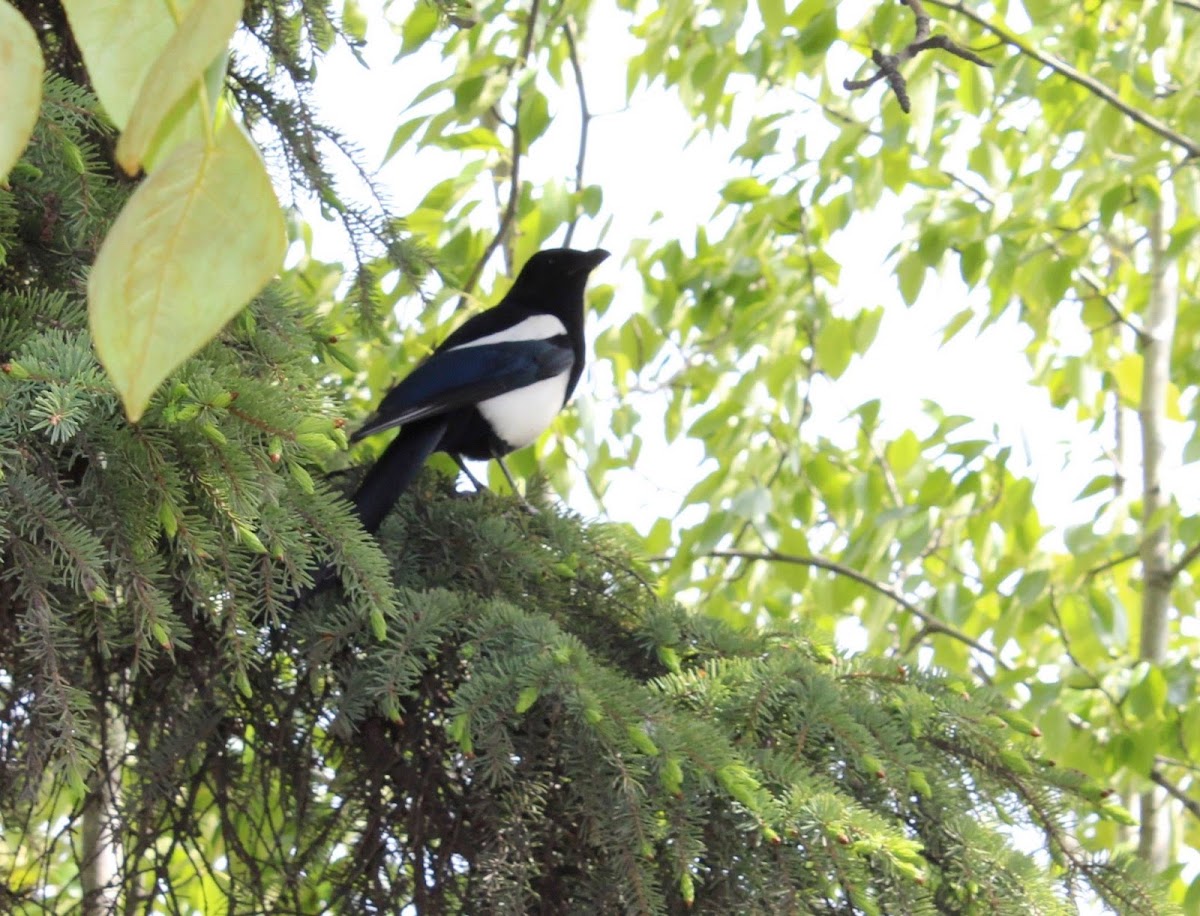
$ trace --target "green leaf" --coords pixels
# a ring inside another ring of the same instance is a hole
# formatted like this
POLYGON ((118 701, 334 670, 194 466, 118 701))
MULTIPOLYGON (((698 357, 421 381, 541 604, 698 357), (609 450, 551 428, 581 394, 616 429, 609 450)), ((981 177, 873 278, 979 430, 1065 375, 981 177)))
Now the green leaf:
POLYGON ((1131 712, 1140 720, 1149 720, 1162 716, 1167 695, 1167 683, 1160 668, 1154 665, 1147 665, 1143 677, 1133 686, 1128 695, 1131 712))
POLYGON ((964 282, 969 286, 973 286, 977 284, 982 274, 982 270, 987 258, 986 247, 982 241, 973 241, 963 246, 959 252, 960 260, 960 274, 964 282))
POLYGON ((544 133, 550 122, 548 103, 546 97, 540 92, 529 91, 523 96, 520 117, 520 130, 522 146, 527 149, 529 145, 544 133))
POLYGON ((723 198, 730 203, 739 204, 749 203, 767 197, 770 193, 770 189, 753 177, 744 177, 729 181, 720 192, 723 198))
POLYGON ((1095 477, 1082 489, 1075 499, 1080 500, 1107 491, 1113 487, 1115 480, 1114 475, 1100 475, 1095 477))
POLYGON ((758 0, 758 9, 768 35, 779 36, 787 21, 787 15, 784 0, 758 0))
POLYGON ((139 419, 156 387, 185 359, 211 339, 276 274, 286 250, 286 226, 260 154, 238 124, 229 118, 211 146, 194 142, 175 148, 161 165, 133 194, 102 245, 88 280, 89 319, 97 353, 122 398, 130 421, 139 419), (228 231, 237 226, 238 245, 228 245, 228 231))
POLYGON ((670 520, 666 518, 658 518, 644 540, 643 548, 647 554, 653 556, 664 552, 670 544, 672 529, 670 520))
POLYGON ((158 0, 122 0, 118 3, 99 3, 94 0, 64 0, 63 5, 67 14, 72 34, 83 56, 91 83, 111 120, 122 130, 127 125, 149 71, 177 30, 179 21, 197 4, 195 0, 182 0, 170 5, 158 0))
POLYGON ((1045 267, 1042 273, 1043 286, 1047 303, 1051 305, 1056 304, 1062 300, 1072 281, 1075 264, 1073 260, 1063 257, 1054 257, 1045 267))
POLYGON ((901 296, 906 304, 910 306, 914 304, 924 282, 926 266, 917 252, 910 252, 901 259, 897 267, 897 274, 901 296))
POLYGON ((887 445, 885 452, 888 463, 897 476, 903 476, 915 463, 921 452, 920 442, 915 434, 911 431, 905 431, 901 436, 887 445))
POLYGON ((943 329, 942 336, 943 345, 955 336, 969 323, 973 316, 973 312, 969 307, 957 313, 946 325, 943 329))
MULTIPOLYGON (((137 174, 159 130, 174 107, 189 93, 202 89, 204 73, 216 58, 222 58, 241 17, 244 0, 207 0, 193 6, 152 63, 143 82, 126 126, 117 145, 117 161, 128 175, 137 174)), ((216 99, 208 99, 200 106, 210 124, 215 109, 216 99)))
POLYGON ((824 10, 812 18, 802 30, 795 47, 803 57, 813 57, 823 54, 837 38, 838 34, 836 9, 830 8, 824 10))
POLYGON ((424 115, 410 119, 398 126, 394 132, 381 164, 386 164, 416 133, 428 120, 424 115))
POLYGON ((990 77, 985 69, 968 61, 962 61, 957 68, 958 84, 956 91, 956 98, 961 107, 968 112, 975 115, 981 114, 990 100, 990 77))
POLYGON ((369 20, 357 0, 344 0, 341 19, 342 28, 349 37, 358 43, 366 40, 369 20))
POLYGON ((1099 207, 1099 213, 1102 224, 1106 227, 1110 227, 1116 212, 1128 203, 1131 195, 1128 186, 1123 182, 1112 187, 1101 196, 1099 207))
POLYGON ((819 331, 814 342, 818 367, 832 378, 838 378, 845 372, 856 352, 854 328, 852 324, 842 319, 829 319, 819 331))
POLYGON ((1110 371, 1116 383, 1118 395, 1124 405, 1135 409, 1140 406, 1142 397, 1143 360, 1141 354, 1129 354, 1110 366, 1110 371))
POLYGON ((930 66, 919 70, 915 78, 909 81, 909 92, 911 104, 911 142, 913 147, 921 156, 927 156, 932 142, 937 110, 939 82, 939 75, 937 70, 930 66))
POLYGON ((438 6, 434 3, 423 0, 417 0, 413 10, 405 20, 401 28, 402 44, 398 57, 403 57, 413 52, 432 36, 438 26, 440 15, 438 6))
POLYGON ((485 127, 479 126, 462 132, 441 135, 431 141, 442 148, 449 150, 456 150, 475 149, 508 151, 495 132, 485 127))
MULTIPOLYGON (((0 0, 0 84, 3 88, 3 101, 0 105, 0 186, 20 156, 31 135, 39 114, 43 73, 43 59, 36 35, 24 17, 4 0, 0 0)), ((0 254, 0 265, 5 260, 0 254)))

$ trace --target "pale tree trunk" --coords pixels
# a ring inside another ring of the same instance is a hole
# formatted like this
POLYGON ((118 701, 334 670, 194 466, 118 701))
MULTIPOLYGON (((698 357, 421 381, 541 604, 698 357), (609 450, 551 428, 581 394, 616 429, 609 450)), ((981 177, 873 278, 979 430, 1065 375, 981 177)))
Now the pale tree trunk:
MULTIPOLYGON (((1179 296, 1177 264, 1167 256, 1168 231, 1174 218, 1173 186, 1168 182, 1163 184, 1161 205, 1153 212, 1149 228, 1151 251, 1151 286, 1142 339, 1143 371, 1142 397, 1139 412, 1142 440, 1143 510, 1141 561, 1143 573, 1143 588, 1139 658, 1160 666, 1167 657, 1171 584, 1168 526, 1161 514, 1170 501, 1163 482, 1165 409, 1170 372, 1170 358, 1179 296)), ((1138 855, 1157 871, 1171 865, 1171 824, 1164 791, 1156 786, 1141 795, 1138 855)))
POLYGON ((125 732, 123 723, 118 714, 112 714, 108 703, 102 701, 99 705, 101 751, 82 812, 80 838, 81 851, 80 878, 83 892, 82 909, 84 916, 106 916, 117 911, 120 868, 122 864, 122 852, 120 840, 115 828, 118 821, 117 805, 119 798, 120 773, 125 750, 125 732))

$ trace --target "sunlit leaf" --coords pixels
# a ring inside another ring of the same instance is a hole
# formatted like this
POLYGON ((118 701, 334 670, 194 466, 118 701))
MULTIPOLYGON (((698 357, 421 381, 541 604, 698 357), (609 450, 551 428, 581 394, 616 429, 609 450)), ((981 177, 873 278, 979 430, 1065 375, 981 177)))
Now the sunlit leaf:
POLYGON ((768 188, 756 179, 751 177, 744 177, 728 182, 722 190, 720 195, 728 202, 738 204, 749 203, 767 196, 770 192, 768 188))
POLYGON ((2 182, 25 148, 37 119, 41 97, 43 63, 41 51, 35 33, 23 16, 4 0, 0 0, 0 85, 3 89, 3 100, 0 104, 0 182, 2 182))
POLYGON ((1140 354, 1129 354, 1110 366, 1110 370, 1116 382, 1118 392, 1124 405, 1135 408, 1140 406, 1142 398, 1143 360, 1140 354))
POLYGON ((279 269, 286 246, 285 222, 257 149, 236 122, 228 119, 211 146, 197 141, 177 148, 134 193, 108 235, 92 269, 88 285, 90 322, 97 352, 122 397, 131 420, 138 420, 155 389, 176 366, 212 338, 279 269), (229 245, 230 231, 236 231, 237 245, 229 245))
POLYGON ((127 125, 148 73, 193 5, 196 0, 182 0, 170 4, 157 0, 64 0, 63 6, 66 10, 72 33, 82 53, 91 83, 110 118, 121 129, 127 125))
MULTIPOLYGON (((128 174, 136 174, 158 130, 172 109, 189 93, 204 90, 202 77, 213 60, 223 54, 240 19, 243 5, 242 0, 208 0, 192 7, 152 64, 143 82, 131 115, 117 146, 117 161, 128 174)), ((203 107, 212 116, 216 100, 211 98, 203 107)))

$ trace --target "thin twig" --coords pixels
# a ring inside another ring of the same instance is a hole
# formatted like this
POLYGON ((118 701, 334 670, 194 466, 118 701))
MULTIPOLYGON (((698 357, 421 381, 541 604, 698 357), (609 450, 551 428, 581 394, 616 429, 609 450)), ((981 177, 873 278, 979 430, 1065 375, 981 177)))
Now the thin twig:
POLYGON ((1190 796, 1168 779, 1158 768, 1151 770, 1150 779, 1162 788, 1179 802, 1196 818, 1200 820, 1200 802, 1190 796))
POLYGON ((1086 582, 1101 573, 1134 559, 1137 559, 1140 555, 1140 546, 1134 550, 1110 559, 1087 570, 1084 576, 1086 582))
MULTIPOLYGON (((1145 332, 1127 317, 1105 289, 1104 284, 1085 266, 1081 266, 1076 272, 1078 277, 1093 291, 1094 296, 1104 304, 1113 316, 1115 322, 1128 327, 1133 333, 1139 345, 1144 345, 1146 338, 1145 332)), ((1060 257, 1068 257, 1057 243, 1053 240, 1048 244, 1048 249, 1060 257)))
POLYGON ((982 644, 967 634, 940 620, 915 604, 895 589, 843 564, 820 557, 782 553, 775 551, 759 552, 716 548, 700 556, 770 562, 780 562, 823 569, 852 580, 889 598, 924 624, 930 632, 948 636, 990 657, 998 667, 1009 670, 1010 666, 1001 659, 996 651, 982 644))
POLYGON ((859 90, 867 88, 881 79, 885 79, 896 96, 902 110, 906 113, 910 112, 911 106, 905 78, 899 69, 901 65, 925 50, 937 49, 945 51, 979 66, 988 67, 992 64, 943 35, 930 36, 931 20, 923 5, 922 0, 899 0, 912 10, 915 20, 915 32, 913 40, 896 54, 886 54, 878 49, 872 49, 871 57, 877 68, 876 72, 870 77, 858 80, 843 80, 843 87, 848 90, 859 90))
MULTIPOLYGON (((456 309, 460 311, 466 307, 471 294, 479 281, 488 261, 504 241, 515 219, 520 191, 520 164, 522 152, 520 125, 520 115, 522 95, 518 92, 511 128, 512 137, 511 152, 510 192, 497 231, 469 275, 463 287, 456 309)), ((532 0, 522 44, 509 69, 510 77, 515 75, 524 67, 531 49, 541 0, 532 0)))
POLYGON ((963 3, 946 0, 927 0, 931 4, 962 15, 1015 49, 1081 86, 1114 107, 1132 120, 1186 151, 1189 157, 1200 157, 1200 143, 1170 128, 1167 124, 1123 101, 1114 90, 1098 80, 1077 70, 1062 60, 1044 53, 1025 43, 1020 38, 997 25, 963 3))
POLYGON ((1107 689, 1097 675, 1081 662, 1074 652, 1065 624, 1058 609, 1056 597, 1052 587, 1050 593, 1050 608, 1053 615, 1068 658, 1078 669, 1086 674, 1093 681, 1092 686, 1102 694, 1108 701, 1119 719, 1124 723, 1124 715, 1122 707, 1122 701, 1107 689))
MULTIPOLYGON (((564 22, 562 26, 568 50, 568 56, 574 74, 578 96, 581 120, 578 153, 575 170, 575 188, 577 194, 581 194, 584 186, 584 170, 588 140, 589 127, 592 117, 586 95, 582 69, 578 55, 575 39, 569 22, 564 22)), ((568 226, 562 247, 570 247, 579 218, 577 209, 568 226)))
POLYGON ((1170 567, 1167 571, 1166 575, 1169 581, 1173 581, 1176 578, 1194 561, 1200 556, 1200 541, 1186 551, 1179 561, 1170 567))

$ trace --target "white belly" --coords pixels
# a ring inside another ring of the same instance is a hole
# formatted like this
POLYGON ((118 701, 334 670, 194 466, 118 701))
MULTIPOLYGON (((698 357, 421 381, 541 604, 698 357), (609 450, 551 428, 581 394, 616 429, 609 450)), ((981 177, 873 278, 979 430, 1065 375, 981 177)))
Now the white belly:
POLYGON ((477 406, 479 411, 491 425, 496 434, 515 450, 531 444, 546 430, 564 404, 569 373, 565 373, 481 402, 477 406))

